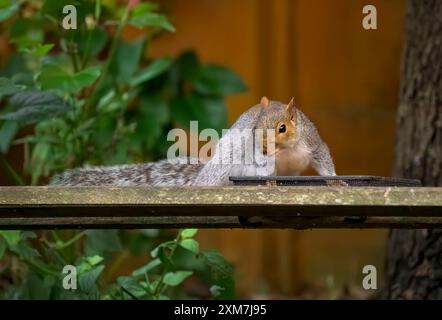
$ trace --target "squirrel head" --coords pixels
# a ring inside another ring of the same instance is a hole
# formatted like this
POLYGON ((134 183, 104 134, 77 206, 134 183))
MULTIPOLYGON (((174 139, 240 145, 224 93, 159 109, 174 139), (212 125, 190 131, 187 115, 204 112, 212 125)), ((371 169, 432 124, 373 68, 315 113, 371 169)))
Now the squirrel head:
POLYGON ((275 152, 277 152, 282 149, 294 147, 296 140, 296 109, 293 97, 288 104, 286 104, 276 101, 270 101, 267 97, 263 97, 260 102, 263 109, 260 117, 257 123, 256 129, 263 129, 263 152, 266 154, 271 152, 267 152, 268 141, 267 130, 274 130, 274 140, 276 141, 269 141, 271 146, 274 142, 275 152))

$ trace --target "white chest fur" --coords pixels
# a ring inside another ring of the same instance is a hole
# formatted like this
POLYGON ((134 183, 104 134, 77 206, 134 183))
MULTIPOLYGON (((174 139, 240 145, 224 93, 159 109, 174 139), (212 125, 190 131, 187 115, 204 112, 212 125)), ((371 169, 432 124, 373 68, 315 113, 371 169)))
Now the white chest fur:
POLYGON ((284 149, 279 152, 276 157, 276 169, 277 175, 299 175, 309 167, 311 160, 311 152, 309 148, 303 144, 299 144, 294 148, 290 148, 284 149))

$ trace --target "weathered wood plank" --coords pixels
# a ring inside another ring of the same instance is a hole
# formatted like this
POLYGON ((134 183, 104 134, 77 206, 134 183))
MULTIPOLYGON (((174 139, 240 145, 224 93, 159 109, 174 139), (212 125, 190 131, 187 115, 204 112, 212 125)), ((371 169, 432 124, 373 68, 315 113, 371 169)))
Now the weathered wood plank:
POLYGON ((388 228, 425 227, 431 228, 442 227, 442 188, 431 188, 333 187, 245 187, 176 188, 52 187, 0 187, 0 228, 135 228, 158 227, 168 228, 193 226, 198 227, 267 228, 388 228))
POLYGON ((291 205, 362 206, 402 206, 421 207, 425 206, 442 207, 442 188, 432 187, 303 187, 241 186, 239 187, 176 187, 172 188, 122 187, 0 187, 0 207, 15 206, 29 207, 36 206, 60 206, 67 205, 90 206, 130 206, 193 205, 252 205, 275 206, 291 205))

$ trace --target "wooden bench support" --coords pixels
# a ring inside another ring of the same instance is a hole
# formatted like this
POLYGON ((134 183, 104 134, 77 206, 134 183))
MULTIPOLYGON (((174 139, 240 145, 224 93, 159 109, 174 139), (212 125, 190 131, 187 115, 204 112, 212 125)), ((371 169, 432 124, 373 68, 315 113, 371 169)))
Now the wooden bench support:
POLYGON ((290 228, 299 229, 322 228, 442 228, 442 188, 404 187, 399 188, 367 187, 247 187, 242 187, 175 188, 107 187, 0 187, 0 229, 42 229, 65 228, 180 228, 184 227, 215 228, 290 228))

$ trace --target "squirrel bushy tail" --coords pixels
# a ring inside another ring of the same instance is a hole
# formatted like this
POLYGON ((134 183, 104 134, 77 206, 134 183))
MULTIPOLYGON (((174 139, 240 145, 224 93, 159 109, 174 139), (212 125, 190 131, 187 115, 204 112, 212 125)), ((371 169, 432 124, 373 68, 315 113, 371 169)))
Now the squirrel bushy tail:
POLYGON ((65 171, 60 174, 54 176, 50 181, 50 185, 55 186, 185 186, 192 185, 196 177, 203 166, 202 164, 190 164, 187 158, 178 158, 178 163, 171 163, 166 159, 155 162, 138 164, 88 167, 71 169, 65 171))

